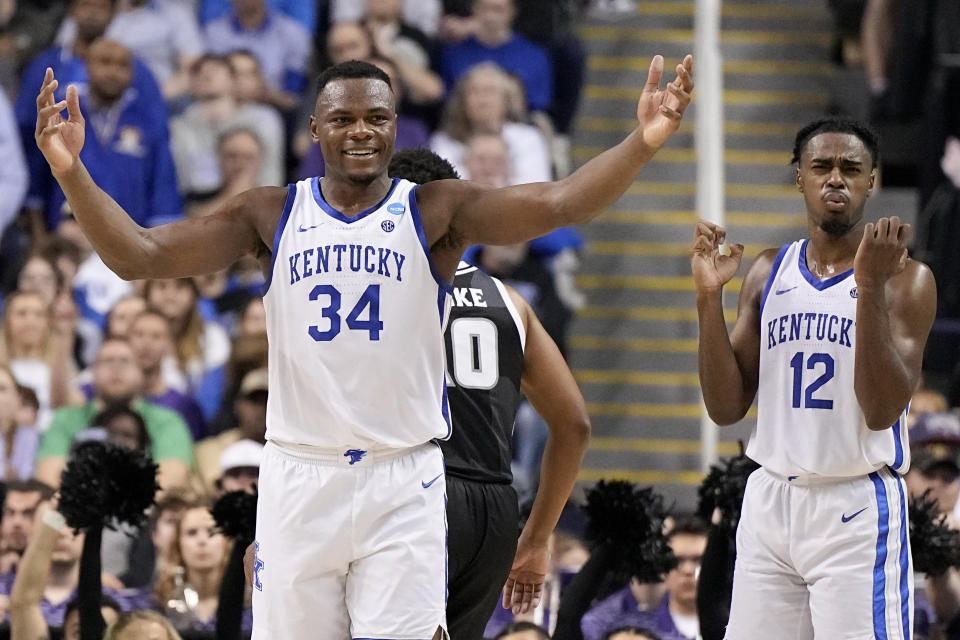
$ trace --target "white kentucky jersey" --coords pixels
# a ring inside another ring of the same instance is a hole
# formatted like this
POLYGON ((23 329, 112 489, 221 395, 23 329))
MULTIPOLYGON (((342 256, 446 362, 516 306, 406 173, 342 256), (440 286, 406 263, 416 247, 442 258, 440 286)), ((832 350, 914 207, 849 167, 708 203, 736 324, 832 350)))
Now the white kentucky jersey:
POLYGON ((415 196, 416 184, 396 178, 382 202, 349 218, 324 201, 318 177, 291 184, 273 244, 273 264, 265 298, 269 344, 269 394, 267 410, 267 439, 330 449, 368 449, 409 447, 450 435, 446 402, 442 326, 450 287, 433 268, 415 196))
POLYGON ((807 240, 787 244, 779 251, 762 294, 757 424, 748 444, 747 455, 771 471, 785 477, 800 476, 846 477, 865 475, 887 465, 902 475, 908 469, 910 458, 907 443, 906 408, 894 425, 881 431, 871 431, 867 426, 854 391, 854 371, 856 336, 857 287, 851 270, 822 281, 813 276, 806 264, 807 240))

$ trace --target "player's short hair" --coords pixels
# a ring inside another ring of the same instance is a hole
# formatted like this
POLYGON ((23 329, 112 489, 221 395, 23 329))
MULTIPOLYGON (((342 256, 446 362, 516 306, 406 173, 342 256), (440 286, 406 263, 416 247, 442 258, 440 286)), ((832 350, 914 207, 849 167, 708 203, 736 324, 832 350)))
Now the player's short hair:
POLYGON ((676 535, 708 536, 708 527, 705 521, 700 517, 693 515, 683 515, 677 516, 673 519, 673 525, 666 534, 667 539, 669 540, 676 535))
POLYGON ((425 184, 435 180, 450 179, 459 179, 460 177, 450 162, 429 149, 421 147, 413 149, 406 149, 395 152, 388 166, 388 176, 405 179, 418 184, 425 184))
POLYGON ((531 631, 535 632, 539 640, 550 640, 549 633, 542 627, 531 622, 525 621, 508 623, 494 638, 494 640, 499 640, 511 634, 526 631, 531 631))
POLYGON ((330 66, 319 75, 317 82, 317 97, 321 94, 327 84, 334 80, 347 79, 374 79, 384 81, 393 92, 393 87, 389 76, 380 68, 367 62, 356 60, 352 60, 330 66))
POLYGON ((799 163, 805 147, 812 138, 823 133, 837 133, 854 135, 862 142, 870 154, 874 168, 878 165, 880 160, 880 146, 879 135, 869 125, 856 120, 844 118, 825 118, 811 122, 798 131, 795 138, 791 163, 799 163))
POLYGON ((650 640, 660 640, 660 636, 649 629, 635 626, 621 626, 608 632, 603 636, 603 640, 609 640, 619 633, 629 633, 650 640))

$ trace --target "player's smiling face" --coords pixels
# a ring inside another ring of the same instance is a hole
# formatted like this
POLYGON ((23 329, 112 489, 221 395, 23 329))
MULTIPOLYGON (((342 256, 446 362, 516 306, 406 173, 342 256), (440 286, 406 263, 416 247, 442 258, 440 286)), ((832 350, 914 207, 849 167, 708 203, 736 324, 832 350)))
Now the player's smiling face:
POLYGON ((822 133, 811 138, 803 149, 797 171, 796 184, 803 194, 808 214, 816 225, 832 236, 841 236, 862 221, 864 205, 874 187, 876 172, 870 152, 856 135, 843 133, 822 133))
POLYGON ((385 173, 393 151, 396 134, 395 98, 389 86, 380 79, 361 78, 357 79, 337 79, 329 82, 318 97, 314 114, 311 119, 311 131, 315 142, 321 145, 327 177, 337 177, 360 183, 369 183, 385 173))

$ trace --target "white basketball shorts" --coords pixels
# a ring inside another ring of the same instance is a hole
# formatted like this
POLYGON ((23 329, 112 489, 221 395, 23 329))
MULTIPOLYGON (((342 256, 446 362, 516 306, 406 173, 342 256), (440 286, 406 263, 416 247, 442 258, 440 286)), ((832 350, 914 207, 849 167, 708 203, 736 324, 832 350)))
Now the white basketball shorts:
POLYGON ((315 449, 268 442, 260 469, 253 593, 253 640, 341 640, 368 638, 391 640, 431 640, 438 626, 445 629, 446 575, 446 533, 444 463, 439 448, 432 443, 405 450, 320 452, 315 449))
POLYGON ((908 536, 906 483, 887 467, 862 477, 825 481, 800 477, 781 478, 761 468, 749 477, 737 534, 737 555, 730 617, 725 640, 911 640, 913 619, 913 575, 908 536))

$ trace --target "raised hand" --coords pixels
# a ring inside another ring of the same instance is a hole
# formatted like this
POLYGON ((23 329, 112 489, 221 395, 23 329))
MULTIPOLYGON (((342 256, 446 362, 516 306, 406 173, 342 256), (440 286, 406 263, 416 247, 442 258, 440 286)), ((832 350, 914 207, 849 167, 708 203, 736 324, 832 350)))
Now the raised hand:
POLYGON ((78 90, 73 84, 67 88, 66 100, 55 102, 54 93, 58 85, 51 68, 47 68, 42 89, 37 98, 37 122, 35 136, 37 144, 50 166, 54 174, 66 172, 73 167, 83 147, 85 136, 85 122, 79 107, 78 90), (62 117, 61 112, 65 107, 68 112, 68 120, 62 117))
POLYGON ((678 128, 684 112, 689 104, 694 85, 692 73, 693 63, 693 55, 687 55, 681 64, 676 66, 677 77, 662 90, 660 86, 664 63, 662 56, 656 55, 651 62, 647 80, 637 105, 637 118, 645 143, 658 150, 678 128))
POLYGON ((731 279, 737 271, 741 262, 744 248, 742 244, 729 245, 729 255, 722 255, 719 248, 726 238, 726 230, 712 223, 701 220, 696 223, 693 241, 690 248, 691 264, 696 290, 702 292, 719 289, 731 279))
POLYGON ((854 260, 854 275, 858 288, 866 288, 884 285, 889 278, 904 269, 908 258, 907 249, 911 228, 909 224, 902 224, 896 216, 889 218, 881 218, 875 223, 867 223, 864 228, 864 233, 854 260))

